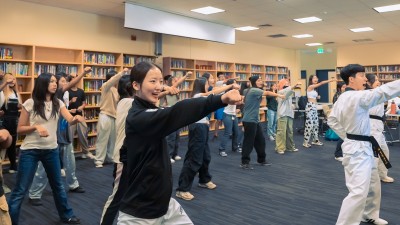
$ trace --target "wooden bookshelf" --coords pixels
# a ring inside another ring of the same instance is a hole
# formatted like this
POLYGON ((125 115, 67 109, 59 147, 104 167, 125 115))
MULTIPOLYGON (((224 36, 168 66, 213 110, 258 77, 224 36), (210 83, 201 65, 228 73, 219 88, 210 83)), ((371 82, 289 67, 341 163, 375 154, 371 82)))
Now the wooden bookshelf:
MULTIPOLYGON (((367 74, 372 74, 377 75, 381 83, 385 83, 400 79, 400 64, 391 64, 389 65, 370 65, 364 66, 366 75, 367 74)), ((343 67, 337 67, 336 70, 337 78, 340 82, 342 80, 340 76, 340 72, 343 67)))
MULTIPOLYGON (((289 75, 288 67, 256 64, 212 61, 207 60, 189 59, 169 57, 163 57, 163 70, 164 76, 169 75, 182 76, 189 71, 193 72, 194 76, 193 78, 186 79, 187 85, 191 87, 189 90, 181 90, 180 99, 190 98, 195 78, 201 77, 203 73, 207 72, 213 75, 215 79, 218 72, 223 72, 227 78, 237 78, 237 83, 248 82, 250 77, 257 75, 261 77, 265 83, 268 90, 272 84, 276 83, 285 76, 289 75)), ((210 130, 214 130, 216 122, 213 113, 210 119, 210 130)), ((265 111, 260 109, 260 121, 265 122, 265 111)), ((266 99, 264 96, 261 103, 261 107, 266 107, 266 99)), ((187 128, 181 130, 181 135, 187 135, 187 128)))
MULTIPOLYGON (((0 70, 11 73, 16 76, 17 82, 17 86, 23 102, 29 99, 33 90, 35 78, 41 73, 46 72, 55 74, 59 72, 64 72, 68 74, 74 73, 79 74, 83 72, 84 67, 91 66, 93 71, 81 80, 80 84, 80 88, 84 90, 86 95, 86 107, 84 112, 84 116, 88 124, 88 138, 90 149, 94 151, 97 133, 96 127, 100 109, 98 105, 100 98, 100 88, 104 81, 106 73, 111 70, 121 71, 125 67, 131 68, 136 64, 143 61, 155 62, 155 56, 112 52, 108 52, 92 50, 62 48, 41 46, 0 43, 0 70)), ((80 146, 74 143, 75 150, 80 153, 80 146)), ((23 142, 19 137, 18 146, 23 142)), ((189 67, 194 67, 194 64, 190 64, 189 67)))

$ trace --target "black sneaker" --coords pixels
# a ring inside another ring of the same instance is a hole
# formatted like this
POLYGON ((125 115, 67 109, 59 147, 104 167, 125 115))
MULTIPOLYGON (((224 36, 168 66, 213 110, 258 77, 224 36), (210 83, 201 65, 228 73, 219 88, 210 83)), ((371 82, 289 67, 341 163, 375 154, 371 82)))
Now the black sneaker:
POLYGON ((85 191, 85 189, 80 186, 78 186, 78 187, 74 189, 70 189, 69 191, 71 192, 78 193, 84 193, 85 191))
POLYGON ((28 202, 33 206, 39 206, 43 205, 43 204, 40 198, 34 199, 29 198, 29 201, 28 202))
POLYGON ((249 164, 240 164, 240 166, 242 169, 249 170, 253 170, 254 168, 249 164))
POLYGON ((66 224, 80 224, 80 219, 79 219, 75 216, 72 217, 66 220, 61 221, 66 224))
POLYGON ((262 166, 271 166, 272 164, 266 161, 262 162, 258 162, 259 165, 262 166))

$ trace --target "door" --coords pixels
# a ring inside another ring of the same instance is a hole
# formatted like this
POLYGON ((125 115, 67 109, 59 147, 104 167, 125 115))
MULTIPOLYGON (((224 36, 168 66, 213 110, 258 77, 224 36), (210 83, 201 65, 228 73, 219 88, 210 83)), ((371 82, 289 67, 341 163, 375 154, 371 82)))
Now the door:
MULTIPOLYGON (((330 102, 329 99, 329 85, 327 84, 320 86, 317 91, 321 98, 320 98, 318 102, 322 102, 326 103, 330 102)), ((333 69, 328 69, 326 70, 316 70, 316 74, 319 80, 319 82, 330 79, 329 76, 329 72, 332 71, 336 71, 333 69)))

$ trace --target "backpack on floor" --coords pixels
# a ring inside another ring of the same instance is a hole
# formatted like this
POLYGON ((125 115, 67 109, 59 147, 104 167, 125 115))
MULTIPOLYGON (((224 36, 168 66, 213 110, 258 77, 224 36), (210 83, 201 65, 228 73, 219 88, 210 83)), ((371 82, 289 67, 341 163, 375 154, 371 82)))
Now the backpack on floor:
POLYGON ((338 141, 340 139, 338 135, 330 128, 326 131, 325 135, 325 139, 328 141, 338 141))

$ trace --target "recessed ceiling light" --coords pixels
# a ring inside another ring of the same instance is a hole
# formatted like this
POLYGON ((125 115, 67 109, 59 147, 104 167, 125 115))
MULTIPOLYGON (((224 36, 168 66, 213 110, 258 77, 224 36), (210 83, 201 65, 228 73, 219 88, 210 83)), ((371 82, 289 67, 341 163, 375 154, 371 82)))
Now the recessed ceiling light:
POLYGON ((306 17, 304 18, 293 19, 293 20, 298 22, 303 23, 316 22, 321 21, 323 20, 317 17, 306 17))
POLYGON ((394 4, 396 5, 391 5, 379 7, 372 8, 375 10, 380 13, 394 11, 400 10, 400 4, 394 4))
POLYGON ((360 32, 373 31, 373 28, 369 27, 364 27, 360 28, 357 28, 349 29, 353 32, 360 32))
POLYGON ((208 7, 199 8, 190 10, 193 12, 202 13, 200 14, 205 14, 205 15, 217 13, 224 12, 225 10, 217 8, 210 6, 206 6, 208 7))
POLYGON ((319 46, 323 44, 320 43, 309 43, 304 45, 311 46, 319 46))
POLYGON ((248 26, 242 26, 244 27, 240 27, 234 28, 237 30, 244 31, 248 31, 260 29, 258 27, 248 26))
POLYGON ((292 37, 297 38, 309 38, 314 36, 310 34, 301 34, 299 35, 292 35, 292 37))

